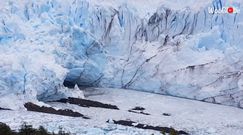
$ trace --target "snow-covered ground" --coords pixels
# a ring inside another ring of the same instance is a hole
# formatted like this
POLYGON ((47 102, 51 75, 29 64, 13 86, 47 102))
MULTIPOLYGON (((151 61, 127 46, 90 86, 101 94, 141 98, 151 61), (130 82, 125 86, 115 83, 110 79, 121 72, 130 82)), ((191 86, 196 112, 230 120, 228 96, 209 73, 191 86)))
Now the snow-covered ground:
POLYGON ((97 108, 89 107, 91 108, 81 107, 76 105, 56 103, 47 103, 57 108, 68 108, 77 111, 90 117, 91 119, 86 120, 81 118, 74 118, 70 117, 47 114, 22 111, 0 111, 0 121, 8 124, 14 129, 18 129, 20 125, 24 123, 31 124, 35 127, 42 125, 51 131, 58 131, 59 128, 63 128, 66 131, 76 134, 101 135, 101 134, 114 135, 141 135, 160 134, 159 132, 128 127, 106 123, 107 120, 131 120, 139 123, 157 126, 172 127, 178 130, 183 130, 193 135, 243 135, 243 110, 237 108, 212 104, 190 100, 155 94, 151 94, 147 93, 129 90, 111 89, 94 89, 84 93, 88 99, 117 105, 120 110, 116 110, 97 108), (138 114, 129 112, 127 111, 133 108, 137 106, 143 107, 145 108, 144 112, 151 114, 149 115, 138 114), (171 114, 171 116, 164 116, 163 113, 171 114))

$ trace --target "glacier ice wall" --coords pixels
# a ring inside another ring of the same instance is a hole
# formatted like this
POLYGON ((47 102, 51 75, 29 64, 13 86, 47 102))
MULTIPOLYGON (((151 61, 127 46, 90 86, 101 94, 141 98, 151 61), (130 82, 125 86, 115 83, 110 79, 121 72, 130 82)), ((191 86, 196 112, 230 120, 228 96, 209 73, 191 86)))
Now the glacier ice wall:
MULTIPOLYGON (((243 14, 208 14, 208 7, 219 8, 226 6, 234 6, 241 9, 241 1, 230 2, 221 0, 201 1, 203 5, 196 7, 188 5, 181 7, 175 5, 169 6, 168 2, 157 0, 159 4, 146 8, 140 3, 136 4, 123 0, 110 0, 106 1, 92 0, 88 1, 84 0, 42 0, 34 1, 30 0, 18 1, 3 0, 0 12, 0 59, 0 98, 5 99, 10 95, 22 95, 16 100, 23 98, 29 100, 46 100, 58 97, 74 91, 63 87, 64 80, 70 84, 77 84, 81 87, 107 87, 131 89, 158 93, 216 103, 243 107, 243 97, 242 56, 243 14)), ((5 104, 6 100, 1 100, 0 104, 5 104)), ((187 3, 194 3, 191 0, 187 3)), ((187 2, 182 1, 181 5, 187 2)))

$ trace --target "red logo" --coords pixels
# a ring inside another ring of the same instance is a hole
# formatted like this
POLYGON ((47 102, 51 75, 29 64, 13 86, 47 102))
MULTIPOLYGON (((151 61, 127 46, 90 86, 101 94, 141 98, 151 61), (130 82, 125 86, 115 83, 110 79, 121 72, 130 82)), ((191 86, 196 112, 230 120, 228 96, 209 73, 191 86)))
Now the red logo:
POLYGON ((230 13, 230 14, 234 12, 234 8, 233 7, 229 7, 228 9, 228 13, 230 13))

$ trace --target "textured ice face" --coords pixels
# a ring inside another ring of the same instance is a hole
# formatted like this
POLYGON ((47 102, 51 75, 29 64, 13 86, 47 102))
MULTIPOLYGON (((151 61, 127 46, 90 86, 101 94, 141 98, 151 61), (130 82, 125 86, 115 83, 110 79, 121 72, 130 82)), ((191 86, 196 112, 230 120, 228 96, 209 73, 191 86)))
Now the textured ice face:
POLYGON ((243 14, 208 14, 208 7, 234 6, 241 8, 240 1, 223 1, 219 0, 209 1, 200 1, 192 6, 193 0, 187 2, 160 0, 148 3, 120 0, 111 0, 107 1, 97 0, 86 1, 82 0, 64 1, 60 0, 18 1, 5 1, 1 2, 1 15, 0 32, 0 74, 0 97, 7 97, 10 93, 27 96, 26 100, 46 100, 59 97, 59 95, 64 95, 67 91, 62 85, 64 79, 82 86, 114 87, 147 91, 230 105, 241 106, 242 94, 242 42, 243 14))

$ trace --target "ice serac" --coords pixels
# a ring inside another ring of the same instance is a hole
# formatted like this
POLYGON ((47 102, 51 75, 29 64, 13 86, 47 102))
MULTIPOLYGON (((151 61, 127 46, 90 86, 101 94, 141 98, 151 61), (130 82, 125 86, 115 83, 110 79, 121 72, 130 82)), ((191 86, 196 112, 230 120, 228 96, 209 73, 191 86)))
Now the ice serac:
MULTIPOLYGON (((107 87, 131 89, 152 92, 234 106, 243 107, 243 102, 242 51, 243 19, 243 14, 212 14, 208 12, 209 8, 219 9, 223 7, 233 6, 241 9, 242 1, 200 0, 195 5, 195 0, 179 1, 156 0, 153 4, 143 1, 109 0, 105 1, 99 0, 71 0, 41 0, 37 1, 25 0, 10 1, 5 0, 0 4, 4 6, 0 10, 1 21, 0 26, 0 55, 1 59, 0 66, 0 97, 5 98, 14 94, 26 96, 28 100, 32 99, 47 100, 78 92, 63 87, 63 83, 74 88, 75 83, 82 87, 107 87)), ((74 94, 81 96, 82 93, 74 94)), ((6 103, 2 100, 1 104, 6 103)))

